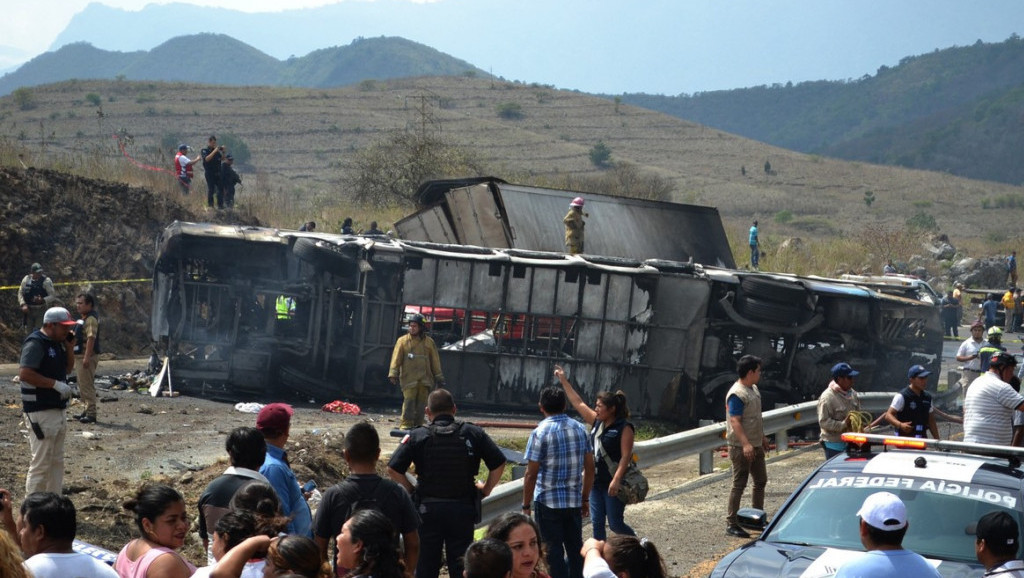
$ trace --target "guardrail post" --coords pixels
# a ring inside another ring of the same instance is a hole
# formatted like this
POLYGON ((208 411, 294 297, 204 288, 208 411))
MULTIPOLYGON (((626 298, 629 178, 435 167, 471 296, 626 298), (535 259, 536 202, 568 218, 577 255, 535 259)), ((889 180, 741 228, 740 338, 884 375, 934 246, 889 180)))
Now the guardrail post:
MULTIPOLYGON (((713 459, 713 450, 707 450, 699 454, 699 475, 711 474, 714 470, 713 459)), ((698 421, 700 427, 711 425, 715 423, 714 420, 703 419, 698 421)))
POLYGON ((774 433, 775 439, 777 452, 780 452, 788 450, 788 430, 782 430, 774 433))

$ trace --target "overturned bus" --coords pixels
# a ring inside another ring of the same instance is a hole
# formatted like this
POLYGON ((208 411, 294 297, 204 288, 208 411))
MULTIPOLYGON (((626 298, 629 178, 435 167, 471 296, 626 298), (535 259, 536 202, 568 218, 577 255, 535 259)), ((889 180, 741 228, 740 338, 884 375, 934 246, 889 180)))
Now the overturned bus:
MULTIPOLYGON (((767 407, 815 398, 829 381, 830 366, 845 360, 861 371, 858 390, 889 390, 902 382, 911 363, 939 370, 942 333, 938 308, 926 301, 880 292, 852 281, 749 272, 661 258, 641 260, 627 256, 574 255, 519 247, 492 247, 175 222, 160 235, 154 283, 153 337, 169 360, 175 388, 200 395, 232 399, 289 390, 324 401, 339 399, 374 401, 401 396, 387 379, 392 344, 402 332, 403 318, 412 311, 425 314, 439 348, 448 385, 462 406, 505 411, 533 411, 541 388, 553 383, 552 367, 562 365, 587 398, 598 391, 623 389, 635 414, 672 419, 684 425, 724 417, 724 394, 734 380, 736 360, 745 353, 760 356, 766 364, 759 385, 767 407)), ((665 211, 667 203, 656 203, 651 210, 665 211)))

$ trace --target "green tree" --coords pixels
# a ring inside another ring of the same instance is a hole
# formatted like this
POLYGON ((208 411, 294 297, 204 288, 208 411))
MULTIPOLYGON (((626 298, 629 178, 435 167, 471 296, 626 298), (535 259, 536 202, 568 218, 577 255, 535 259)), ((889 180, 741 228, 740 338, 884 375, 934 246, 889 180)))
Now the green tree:
POLYGON ((396 131, 368 148, 357 151, 347 167, 344 179, 346 187, 356 201, 379 207, 413 204, 415 192, 422 182, 433 179, 460 177, 483 174, 482 165, 468 150, 458 146, 437 135, 425 131, 417 133, 396 131))
POLYGON ((88 93, 85 97, 86 101, 87 101, 94 106, 100 106, 102 101, 101 96, 96 93, 88 93))
POLYGON ((864 194, 864 202, 869 209, 875 200, 875 194, 871 191, 866 191, 864 194))
POLYGON ((611 149, 601 140, 590 149, 589 156, 590 160, 595 166, 603 168, 609 166, 611 163, 611 149))
POLYGON ((22 87, 15 90, 12 94, 15 103, 20 110, 29 110, 33 109, 37 106, 35 94, 30 88, 22 87))

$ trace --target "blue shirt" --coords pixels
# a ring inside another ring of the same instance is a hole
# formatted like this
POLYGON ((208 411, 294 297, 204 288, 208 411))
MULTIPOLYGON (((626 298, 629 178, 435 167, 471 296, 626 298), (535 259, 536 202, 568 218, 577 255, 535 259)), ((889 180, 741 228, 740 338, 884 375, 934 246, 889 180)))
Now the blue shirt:
POLYGON ((909 550, 874 550, 866 552, 861 556, 843 564, 835 575, 835 578, 903 578, 907 577, 922 578, 940 578, 939 572, 926 560, 921 556, 909 550))
POLYGON ((749 233, 749 245, 758 245, 758 231, 757 226, 751 226, 749 233))
POLYGON ((998 307, 998 302, 994 300, 985 300, 982 305, 982 309, 984 313, 986 321, 990 325, 994 323, 998 307))
POLYGON ((593 453, 593 448, 589 434, 583 425, 563 413, 550 416, 541 421, 529 437, 525 454, 526 460, 540 463, 536 485, 534 489, 533 500, 553 509, 578 508, 582 507, 582 482, 585 456, 593 453))
POLYGON ((277 494, 281 503, 282 514, 292 518, 288 525, 288 533, 301 535, 312 538, 312 521, 310 509, 304 498, 296 477, 284 460, 284 450, 268 443, 265 461, 259 470, 262 475, 266 477, 277 494))

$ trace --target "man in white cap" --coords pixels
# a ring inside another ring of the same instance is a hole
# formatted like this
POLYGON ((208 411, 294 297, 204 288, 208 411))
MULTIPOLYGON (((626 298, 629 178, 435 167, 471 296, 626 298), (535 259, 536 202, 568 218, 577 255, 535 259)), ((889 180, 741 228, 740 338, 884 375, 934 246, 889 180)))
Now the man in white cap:
POLYGON ((26 481, 26 495, 40 490, 61 494, 64 471, 64 443, 66 431, 65 411, 72 392, 66 381, 67 374, 75 367, 73 327, 77 324, 68 311, 61 307, 52 307, 45 312, 42 327, 29 335, 23 343, 20 361, 19 380, 25 418, 30 432, 29 439, 31 455, 26 481))
POLYGON ((565 240, 566 252, 570 254, 578 254, 584 252, 584 230, 585 226, 583 208, 585 200, 581 197, 576 197, 571 201, 569 211, 563 220, 565 227, 565 240))
POLYGON ((902 542, 909 526, 905 504, 895 495, 888 492, 878 492, 868 496, 857 513, 861 541, 867 551, 865 554, 843 564, 835 575, 835 578, 902 578, 912 576, 916 578, 939 578, 940 575, 933 565, 920 555, 902 547, 902 542))

